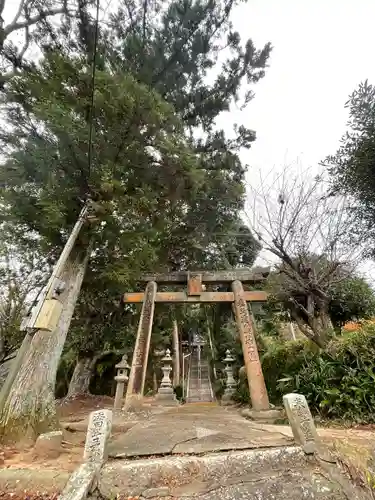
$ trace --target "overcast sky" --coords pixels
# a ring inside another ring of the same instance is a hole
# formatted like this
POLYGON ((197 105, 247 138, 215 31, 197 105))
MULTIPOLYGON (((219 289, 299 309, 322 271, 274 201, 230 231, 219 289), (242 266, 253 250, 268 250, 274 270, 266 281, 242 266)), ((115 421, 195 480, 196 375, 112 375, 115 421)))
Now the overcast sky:
MULTIPOLYGON (((251 185, 257 184, 259 169, 265 174, 271 170, 298 161, 304 169, 310 166, 318 171, 318 164, 326 155, 334 153, 345 130, 348 114, 344 106, 349 96, 362 80, 368 79, 371 83, 375 83, 374 49, 375 45, 375 0, 251 0, 236 9, 233 18, 234 24, 243 37, 251 37, 259 47, 270 41, 274 47, 266 77, 254 86, 255 98, 244 111, 233 111, 221 121, 227 124, 231 121, 245 124, 256 131, 257 139, 250 151, 243 152, 243 160, 250 165, 246 181, 251 185)), ((372 264, 362 267, 372 282, 375 277, 372 264)))
MULTIPOLYGON (((345 128, 347 114, 344 105, 349 95, 363 79, 368 79, 375 84, 374 46, 375 38, 374 22, 375 16, 375 2, 370 0, 251 0, 236 9, 233 18, 236 27, 243 37, 250 37, 260 46, 270 40, 274 48, 265 78, 254 87, 256 97, 246 110, 241 113, 243 122, 257 131, 257 140, 251 150, 246 156, 246 161, 255 167, 267 168, 300 158, 303 164, 314 166, 329 153, 333 153, 345 128)), ((240 113, 232 113, 232 118, 239 121, 240 113)))
MULTIPOLYGON (((250 0, 236 8, 233 14, 234 25, 244 39, 251 37, 259 48, 270 40, 274 48, 265 78, 254 87, 255 98, 243 112, 233 109, 219 120, 218 124, 229 129, 232 123, 242 123, 257 132, 257 139, 250 151, 243 152, 243 159, 249 166, 247 181, 251 186, 257 183, 257 173, 260 169, 265 174, 274 168, 279 169, 285 164, 299 161, 303 168, 310 167, 317 170, 319 161, 337 149, 340 137, 345 130, 347 115, 344 105, 350 94, 364 78, 375 84, 375 66, 374 61, 375 31, 373 27, 375 16, 375 0, 250 0)), ((5 21, 14 12, 18 2, 14 0, 8 0, 5 21)))

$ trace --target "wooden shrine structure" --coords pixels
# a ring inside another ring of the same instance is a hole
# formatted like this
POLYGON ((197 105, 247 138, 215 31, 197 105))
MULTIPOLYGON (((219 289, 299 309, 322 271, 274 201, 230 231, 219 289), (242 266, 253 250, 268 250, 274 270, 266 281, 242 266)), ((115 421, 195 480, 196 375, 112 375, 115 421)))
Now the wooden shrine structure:
POLYGON ((243 269, 228 271, 220 271, 182 272, 167 274, 155 274, 142 277, 140 281, 146 283, 145 292, 126 293, 123 297, 123 303, 143 303, 126 394, 125 409, 138 405, 143 396, 149 352, 155 303, 189 303, 196 304, 228 302, 232 303, 241 340, 252 406, 254 410, 269 410, 269 402, 254 334, 255 330, 255 325, 251 309, 251 302, 266 302, 268 293, 261 291, 244 291, 243 284, 255 285, 264 281, 269 273, 269 268, 255 268, 251 270, 243 269), (231 286, 231 292, 210 291, 206 288, 227 284, 231 286), (158 286, 185 287, 183 291, 157 291, 158 286))

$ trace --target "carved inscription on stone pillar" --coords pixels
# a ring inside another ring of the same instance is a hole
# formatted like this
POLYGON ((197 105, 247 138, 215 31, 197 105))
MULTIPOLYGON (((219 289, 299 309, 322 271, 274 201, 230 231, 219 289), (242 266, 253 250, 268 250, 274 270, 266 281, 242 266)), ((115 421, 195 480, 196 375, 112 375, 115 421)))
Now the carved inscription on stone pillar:
POLYGON ((237 324, 239 330, 246 369, 252 406, 256 410, 264 410, 269 409, 269 402, 260 361, 254 334, 255 326, 249 311, 248 305, 245 299, 243 287, 241 282, 237 280, 232 283, 232 288, 234 295, 234 308, 237 324))
POLYGON ((127 388, 127 398, 133 395, 143 395, 148 359, 151 335, 155 301, 157 286, 155 282, 149 282, 146 288, 143 305, 139 324, 129 380, 127 388))
POLYGON ((112 424, 112 411, 106 409, 93 412, 90 414, 84 453, 84 459, 86 462, 101 463, 107 459, 107 445, 111 430, 112 424))
POLYGON ((294 437, 297 443, 303 446, 307 443, 312 441, 316 442, 318 441, 318 437, 314 422, 305 396, 298 394, 289 394, 283 397, 283 401, 290 425, 292 429, 294 437))

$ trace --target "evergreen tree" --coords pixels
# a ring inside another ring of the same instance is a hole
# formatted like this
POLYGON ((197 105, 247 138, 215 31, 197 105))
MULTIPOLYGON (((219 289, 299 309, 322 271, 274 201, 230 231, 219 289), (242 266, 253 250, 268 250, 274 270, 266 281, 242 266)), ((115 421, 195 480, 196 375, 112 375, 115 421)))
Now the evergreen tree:
POLYGON ((358 223, 356 230, 350 234, 352 240, 368 243, 368 253, 374 254, 375 222, 375 86, 365 81, 352 93, 346 105, 349 111, 348 130, 341 139, 341 144, 335 155, 328 156, 323 163, 330 171, 333 192, 337 192, 350 196, 351 202, 351 211, 357 218, 358 223))
POLYGON ((15 81, 8 94, 8 123, 12 125, 10 133, 3 133, 2 138, 8 149, 8 158, 2 169, 2 197, 3 217, 6 221, 21 224, 30 231, 37 232, 41 241, 50 249, 60 250, 77 215, 83 198, 89 196, 93 201, 101 223, 83 231, 65 273, 66 291, 64 311, 56 331, 47 336, 45 332, 36 332, 23 367, 18 374, 2 414, 2 424, 8 438, 16 439, 29 431, 34 434, 56 425, 54 406, 54 387, 57 368, 88 260, 92 258, 86 282, 88 287, 90 277, 94 277, 98 286, 116 278, 121 282, 121 272, 128 276, 150 265, 158 245, 163 243, 160 236, 179 216, 199 185, 201 179, 195 172, 196 158, 189 150, 180 125, 170 106, 155 93, 125 74, 112 75, 105 71, 97 73, 95 103, 95 131, 92 166, 88 167, 87 156, 89 132, 86 117, 90 97, 84 82, 89 76, 85 62, 78 57, 71 60, 52 54, 44 60, 40 70, 15 81))

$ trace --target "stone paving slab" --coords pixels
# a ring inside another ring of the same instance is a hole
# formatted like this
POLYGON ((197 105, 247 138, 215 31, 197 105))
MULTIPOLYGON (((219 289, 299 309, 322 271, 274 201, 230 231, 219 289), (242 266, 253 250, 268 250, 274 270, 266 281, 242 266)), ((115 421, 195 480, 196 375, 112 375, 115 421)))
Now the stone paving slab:
POLYGON ((234 449, 247 449, 286 446, 293 443, 293 439, 276 431, 271 431, 258 428, 250 421, 244 419, 236 411, 217 406, 185 405, 153 417, 147 422, 141 422, 135 425, 122 436, 118 436, 109 443, 109 456, 113 458, 121 458, 154 455, 189 453, 204 453, 212 451, 224 451, 234 449))

